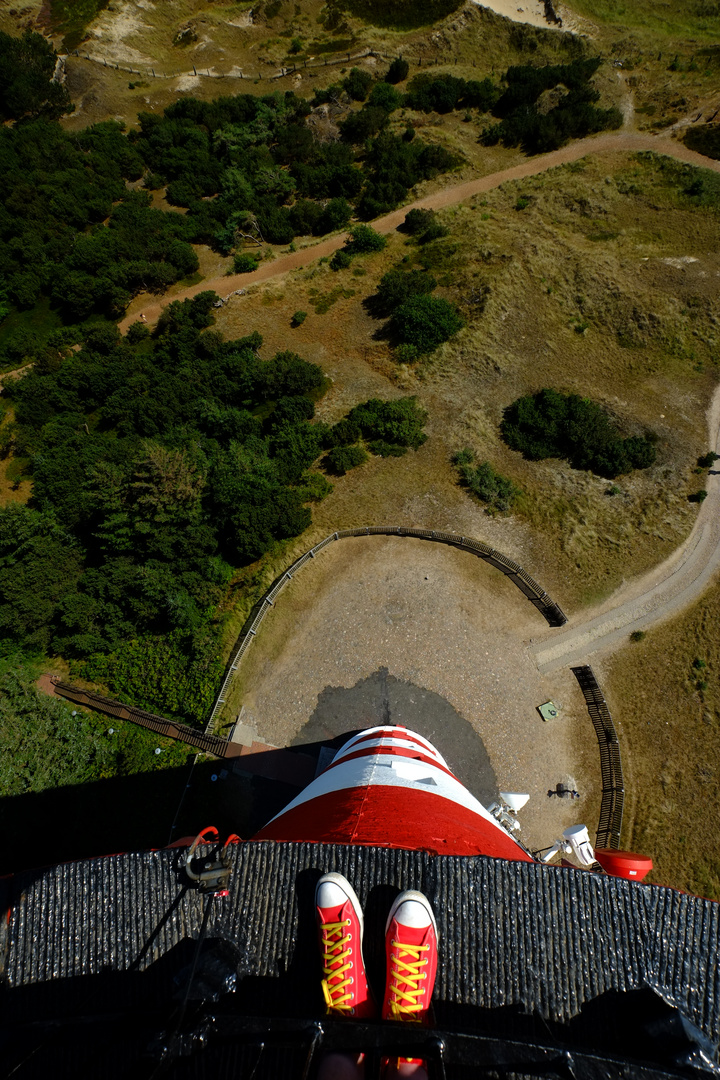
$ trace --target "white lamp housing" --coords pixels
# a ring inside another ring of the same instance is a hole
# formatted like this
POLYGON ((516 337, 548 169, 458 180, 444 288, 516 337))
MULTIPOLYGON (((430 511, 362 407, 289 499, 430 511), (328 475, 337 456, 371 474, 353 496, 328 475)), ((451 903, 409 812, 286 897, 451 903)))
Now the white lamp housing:
POLYGON ((529 800, 530 795, 526 793, 499 792, 499 797, 510 809, 515 814, 524 807, 529 800))
POLYGON ((595 856, 593 847, 590 841, 589 834, 586 826, 582 825, 574 825, 564 830, 563 835, 569 846, 570 850, 569 852, 581 866, 591 866, 595 861, 595 856))

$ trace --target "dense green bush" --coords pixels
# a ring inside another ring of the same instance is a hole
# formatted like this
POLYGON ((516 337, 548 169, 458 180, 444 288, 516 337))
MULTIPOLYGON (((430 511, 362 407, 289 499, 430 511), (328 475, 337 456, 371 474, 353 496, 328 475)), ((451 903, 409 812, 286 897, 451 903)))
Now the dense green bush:
POLYGON ((720 159, 720 124, 707 124, 695 125, 687 128, 684 137, 685 144, 691 149, 712 159, 720 159))
POLYGON ((364 448, 354 445, 334 447, 325 457, 324 464, 328 471, 335 475, 341 476, 368 460, 368 454, 364 448))
POLYGON ((393 60, 385 77, 385 81, 393 85, 403 82, 407 77, 409 73, 409 63, 401 57, 393 60))
POLYGON ((478 108, 483 112, 489 111, 499 98, 500 93, 491 80, 487 78, 481 82, 475 80, 467 81, 449 74, 437 76, 432 76, 424 73, 415 76, 409 85, 404 103, 407 107, 426 112, 436 111, 442 113, 446 113, 456 109, 478 108))
POLYGON ((384 249, 387 244, 387 238, 366 225, 357 225, 350 229, 350 234, 345 246, 345 251, 351 255, 357 255, 378 252, 384 249))
POLYGON ((456 310, 447 300, 421 294, 411 296, 394 311, 391 321, 391 328, 399 342, 415 346, 420 353, 427 353, 432 351, 455 334, 465 324, 456 310))
POLYGON ((501 426, 502 437, 512 449, 520 451, 531 460, 559 457, 568 459, 575 468, 586 469, 610 479, 638 468, 647 468, 655 462, 656 453, 653 436, 623 438, 605 411, 596 403, 573 394, 565 395, 551 389, 544 389, 538 393, 520 398, 506 408, 501 426))
POLYGON ((338 271, 346 268, 351 265, 352 260, 350 255, 345 249, 338 249, 333 255, 330 261, 330 268, 334 271, 338 271))
POLYGON ((165 310, 154 335, 121 339, 115 327, 97 326, 88 332, 80 353, 48 348, 37 350, 34 369, 7 389, 15 410, 14 452, 31 463, 34 509, 11 506, 0 511, 0 641, 85 659, 87 676, 103 680, 139 700, 143 679, 155 706, 179 713, 184 699, 191 715, 201 718, 218 676, 214 612, 235 566, 254 560, 279 540, 299 534, 311 521, 306 501, 321 497, 328 485, 313 485, 309 469, 323 451, 326 426, 312 423, 313 400, 325 386, 321 369, 286 351, 265 362, 256 355, 263 340, 256 334, 231 342, 209 328, 215 293, 202 293, 191 301, 175 302, 165 310))
POLYGON ((368 305, 373 314, 388 315, 412 296, 427 294, 433 291, 437 285, 436 279, 427 271, 414 269, 408 272, 396 266, 382 276, 375 297, 369 298, 368 305))
POLYGON ((366 101, 371 87, 373 83, 373 78, 369 73, 354 67, 342 82, 343 88, 354 101, 366 101))
POLYGON ((54 120, 74 110, 66 86, 52 81, 56 63, 56 55, 51 43, 39 33, 26 30, 20 39, 0 31, 0 121, 11 121, 41 117, 54 120))
POLYGON ((259 263, 257 256, 249 253, 239 252, 235 254, 233 262, 233 269, 235 273, 248 273, 257 270, 259 263))
POLYGON ((600 58, 574 60, 570 64, 535 67, 531 65, 510 67, 505 76, 506 88, 493 107, 491 112, 501 120, 484 131, 483 138, 487 146, 502 142, 507 146, 521 146, 529 153, 545 152, 556 149, 572 139, 581 138, 598 131, 620 127, 622 123, 622 115, 617 108, 602 109, 595 106, 600 96, 589 81, 602 63, 600 58), (545 92, 560 87, 566 91, 555 105, 547 111, 538 107, 540 96, 545 92))
POLYGON ((359 427, 363 437, 367 440, 374 440, 397 447, 417 449, 428 439, 423 429, 427 419, 427 413, 418 403, 416 397, 407 397, 389 401, 373 399, 353 408, 348 415, 348 420, 359 427))
POLYGON ((404 30, 412 29, 422 26, 428 26, 443 19, 458 9, 462 4, 462 0, 345 0, 348 9, 356 16, 374 24, 404 30))
POLYGON ((520 491, 510 480, 494 470, 487 460, 476 465, 473 451, 465 449, 453 455, 453 463, 457 468, 463 485, 485 504, 490 511, 505 511, 509 510, 520 491))

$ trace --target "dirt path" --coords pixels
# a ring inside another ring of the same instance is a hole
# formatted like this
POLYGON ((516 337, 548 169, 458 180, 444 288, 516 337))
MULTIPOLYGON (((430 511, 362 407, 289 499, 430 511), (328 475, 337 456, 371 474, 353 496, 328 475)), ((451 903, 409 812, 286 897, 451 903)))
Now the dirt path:
MULTIPOLYGON (((402 222, 411 208, 439 209, 462 202, 474 196, 495 189, 503 183, 537 175, 557 166, 575 161, 590 154, 650 150, 698 166, 720 172, 720 162, 705 157, 670 139, 622 131, 583 140, 548 154, 532 158, 508 169, 447 188, 420 199, 374 221, 372 226, 381 233, 393 232, 402 222)), ((148 324, 155 324, 167 303, 192 297, 204 291, 212 290, 222 297, 255 283, 265 281, 309 264, 322 257, 331 255, 344 244, 346 234, 339 234, 297 252, 286 255, 262 265, 255 272, 228 276, 204 281, 175 295, 145 304, 136 309, 118 325, 123 332, 143 315, 148 324)))
MULTIPOLYGON (((690 536, 669 558, 642 577, 623 586, 601 607, 570 620, 568 628, 550 640, 535 641, 530 650, 541 672, 547 673, 559 667, 585 660, 590 655, 616 646, 626 640, 630 633, 677 614, 698 599, 720 567, 720 469, 713 468, 704 482, 708 495, 703 503, 690 536)), ((708 411, 709 447, 718 452, 720 441, 720 387, 717 388, 708 411)))

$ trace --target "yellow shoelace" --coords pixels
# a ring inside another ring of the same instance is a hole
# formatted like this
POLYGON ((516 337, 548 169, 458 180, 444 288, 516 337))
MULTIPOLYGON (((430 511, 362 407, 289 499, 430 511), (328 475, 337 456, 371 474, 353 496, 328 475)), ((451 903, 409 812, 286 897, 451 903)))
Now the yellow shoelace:
POLYGON ((401 951, 391 953, 392 968, 391 972, 390 1005, 392 1016, 401 1019, 420 1020, 420 1016, 414 1016, 426 1007, 417 1000, 425 993, 425 987, 418 984, 427 977, 419 969, 427 964, 428 960, 422 958, 421 954, 429 950, 430 945, 417 945, 403 944, 393 941, 391 945, 401 951), (412 957, 409 961, 406 957, 412 957))
POLYGON ((353 994, 345 989, 354 981, 344 975, 352 966, 352 962, 347 960, 352 951, 347 947, 352 935, 344 933, 346 927, 352 925, 349 919, 336 923, 321 924, 324 953, 323 957, 325 978, 322 982, 323 993, 328 1010, 349 1011, 352 1007, 353 994), (339 980, 330 984, 330 979, 339 980))

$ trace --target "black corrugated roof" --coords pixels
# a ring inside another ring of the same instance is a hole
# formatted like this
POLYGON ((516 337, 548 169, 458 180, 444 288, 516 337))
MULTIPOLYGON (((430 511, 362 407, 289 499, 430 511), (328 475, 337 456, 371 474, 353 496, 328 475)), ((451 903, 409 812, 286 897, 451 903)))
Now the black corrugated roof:
MULTIPOLYGON (((717 958, 720 933, 720 905, 675 891, 578 871, 484 858, 437 857, 418 852, 330 845, 250 843, 232 848, 233 867, 228 896, 212 901, 206 954, 213 953, 238 978, 230 1009, 242 1015, 322 1017, 313 902, 315 882, 325 870, 339 870, 349 878, 366 910, 365 954, 371 980, 382 989, 384 923, 390 903, 400 889, 419 888, 432 900, 439 925, 440 953, 435 998, 438 1026, 508 1033, 569 1030, 586 1014, 592 1014, 599 1037, 606 1039, 605 1027, 622 1022, 616 991, 630 1001, 633 992, 650 986, 675 1005, 715 1045, 720 1034, 720 977, 717 958)), ((123 854, 53 867, 0 882, 9 916, 0 929, 0 965, 4 987, 2 1014, 6 1037, 39 1020, 133 1015, 136 1032, 154 1016, 171 1010, 201 926, 206 898, 190 887, 182 869, 183 850, 123 854)))

